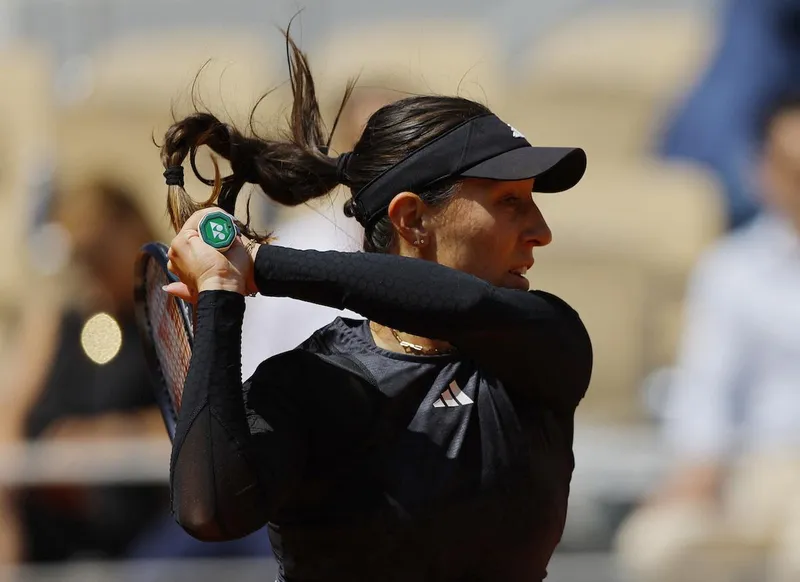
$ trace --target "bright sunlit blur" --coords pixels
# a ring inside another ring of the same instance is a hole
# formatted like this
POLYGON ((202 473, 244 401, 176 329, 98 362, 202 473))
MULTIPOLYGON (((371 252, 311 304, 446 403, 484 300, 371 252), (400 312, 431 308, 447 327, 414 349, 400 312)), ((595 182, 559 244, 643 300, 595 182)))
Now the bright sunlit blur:
POLYGON ((108 363, 118 354, 122 343, 122 336, 120 326, 114 318, 106 313, 98 313, 86 321, 81 332, 81 345, 86 355, 95 363, 101 365, 108 363))

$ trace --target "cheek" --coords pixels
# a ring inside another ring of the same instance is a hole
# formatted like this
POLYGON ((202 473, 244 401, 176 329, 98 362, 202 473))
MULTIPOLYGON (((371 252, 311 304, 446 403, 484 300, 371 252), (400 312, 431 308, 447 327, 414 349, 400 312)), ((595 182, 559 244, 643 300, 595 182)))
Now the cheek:
POLYGON ((484 212, 464 212, 459 220, 451 221, 437 233, 438 248, 437 253, 437 261, 446 265, 489 280, 494 280, 514 245, 512 237, 503 235, 501 225, 491 216, 484 212))

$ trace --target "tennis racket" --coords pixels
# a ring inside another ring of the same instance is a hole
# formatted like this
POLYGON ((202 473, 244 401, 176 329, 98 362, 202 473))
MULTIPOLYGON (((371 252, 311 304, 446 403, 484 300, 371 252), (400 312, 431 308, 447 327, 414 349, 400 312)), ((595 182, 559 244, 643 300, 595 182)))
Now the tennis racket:
POLYGON ((183 390, 192 354, 194 311, 192 305, 165 292, 162 287, 179 279, 167 270, 167 246, 160 243, 149 243, 142 248, 136 262, 134 294, 137 322, 156 396, 170 440, 174 440, 178 414, 180 410, 183 390))

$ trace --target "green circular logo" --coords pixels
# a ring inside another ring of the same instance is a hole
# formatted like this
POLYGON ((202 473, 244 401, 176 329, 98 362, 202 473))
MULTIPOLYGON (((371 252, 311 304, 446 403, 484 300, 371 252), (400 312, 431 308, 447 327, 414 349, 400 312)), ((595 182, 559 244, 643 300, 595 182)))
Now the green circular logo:
POLYGON ((213 212, 204 216, 199 226, 199 231, 204 242, 219 250, 227 250, 233 243, 237 234, 237 229, 232 219, 228 214, 221 212, 213 212))

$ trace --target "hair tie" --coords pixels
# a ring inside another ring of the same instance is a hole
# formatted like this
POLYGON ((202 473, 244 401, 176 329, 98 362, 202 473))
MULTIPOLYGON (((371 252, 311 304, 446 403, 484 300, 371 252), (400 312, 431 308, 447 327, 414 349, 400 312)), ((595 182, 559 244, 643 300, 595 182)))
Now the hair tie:
POLYGON ((241 181, 245 183, 258 184, 260 176, 256 162, 257 153, 249 152, 241 152, 236 157, 231 159, 231 168, 233 172, 233 179, 241 181))
POLYGON ((363 206, 360 201, 360 200, 354 197, 349 202, 349 211, 345 214, 352 217, 360 224, 365 228, 369 227, 365 218, 365 214, 363 206))
POLYGON ((164 172, 163 175, 168 186, 177 186, 184 187, 184 169, 181 165, 168 167, 164 172))
POLYGON ((336 161, 336 178, 339 183, 346 186, 350 186, 350 181, 347 175, 347 171, 353 152, 346 152, 339 155, 336 161))

